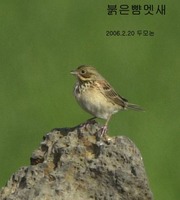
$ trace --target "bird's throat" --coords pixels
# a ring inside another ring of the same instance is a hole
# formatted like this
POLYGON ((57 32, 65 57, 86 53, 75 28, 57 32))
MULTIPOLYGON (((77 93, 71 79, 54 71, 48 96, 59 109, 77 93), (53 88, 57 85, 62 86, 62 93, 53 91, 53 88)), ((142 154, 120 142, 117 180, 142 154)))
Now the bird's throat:
POLYGON ((84 92, 88 89, 89 91, 89 88, 92 88, 94 84, 94 81, 88 81, 90 80, 86 81, 79 80, 76 85, 75 90, 75 91, 77 94, 80 93, 84 92))

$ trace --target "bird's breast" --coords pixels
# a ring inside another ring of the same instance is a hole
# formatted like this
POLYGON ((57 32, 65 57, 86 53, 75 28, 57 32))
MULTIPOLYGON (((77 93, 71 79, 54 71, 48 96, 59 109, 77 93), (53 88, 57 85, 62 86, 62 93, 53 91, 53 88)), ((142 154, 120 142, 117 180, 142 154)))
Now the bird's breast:
POLYGON ((104 96, 95 84, 92 83, 94 82, 86 82, 88 83, 80 84, 76 84, 74 91, 74 95, 75 95, 77 101, 82 108, 89 113, 99 118, 106 119, 111 115, 115 113, 120 109, 116 106, 104 96))

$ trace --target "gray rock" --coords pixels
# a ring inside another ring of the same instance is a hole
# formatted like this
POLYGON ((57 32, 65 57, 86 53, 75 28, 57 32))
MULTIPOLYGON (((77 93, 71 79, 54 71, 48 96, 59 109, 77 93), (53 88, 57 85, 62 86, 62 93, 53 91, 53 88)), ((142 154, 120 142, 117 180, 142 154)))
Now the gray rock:
POLYGON ((142 159, 140 152, 134 144, 128 138, 123 136, 113 137, 100 137, 101 127, 94 120, 90 123, 85 125, 80 125, 73 128, 66 128, 54 129, 44 137, 39 148, 32 154, 30 166, 20 168, 16 173, 12 175, 6 186, 1 189, 0 194, 0 199, 5 200, 89 200, 151 200, 153 199, 151 191, 149 187, 142 159))

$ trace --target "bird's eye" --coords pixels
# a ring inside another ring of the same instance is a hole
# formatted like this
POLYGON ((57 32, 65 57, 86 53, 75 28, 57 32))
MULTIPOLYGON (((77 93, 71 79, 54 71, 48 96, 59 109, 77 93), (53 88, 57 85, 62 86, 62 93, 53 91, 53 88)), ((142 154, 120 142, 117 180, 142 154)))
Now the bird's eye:
POLYGON ((87 72, 85 70, 81 70, 81 74, 85 74, 87 72))

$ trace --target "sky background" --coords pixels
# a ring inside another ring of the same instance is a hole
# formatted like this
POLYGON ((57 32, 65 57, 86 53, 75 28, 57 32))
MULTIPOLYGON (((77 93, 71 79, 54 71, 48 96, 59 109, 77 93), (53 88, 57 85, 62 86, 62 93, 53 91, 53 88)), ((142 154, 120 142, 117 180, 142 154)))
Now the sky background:
MULTIPOLYGON (((170 1, 148 1, 144 3, 140 0, 134 1, 87 1, 79 0, 75 1, 43 0, 32 1, 10 0, 0 2, 0 125, 0 187, 4 186, 11 175, 21 167, 29 165, 32 152, 39 146, 43 136, 55 127, 70 127, 80 124, 91 116, 84 112, 77 104, 72 94, 75 79, 69 72, 81 64, 89 64, 95 66, 100 73, 108 80, 119 93, 131 102, 142 106, 147 112, 138 112, 129 111, 119 113, 113 116, 109 124, 108 134, 112 136, 124 135, 130 138, 140 149, 151 188, 155 199, 172 200, 177 200, 180 195, 179 185, 180 175, 179 171, 180 167, 180 137, 179 128, 180 124, 179 109, 180 92, 179 85, 180 71, 179 67, 180 59, 179 53, 180 47, 180 25, 178 20, 180 16, 178 7, 170 1), (108 15, 108 5, 117 5, 117 15, 108 15), (141 5, 140 15, 132 15, 131 5, 141 5), (121 15, 119 10, 122 3, 129 6, 128 15, 121 15), (144 5, 153 5, 152 15, 145 15, 144 5), (166 5, 165 14, 156 13, 158 5, 166 5), (153 32, 154 36, 142 34, 153 32), (106 35, 111 32, 117 34, 110 36, 106 35), (141 31, 142 35, 137 35, 141 31)), ((97 120, 103 124, 104 120, 97 120)))

